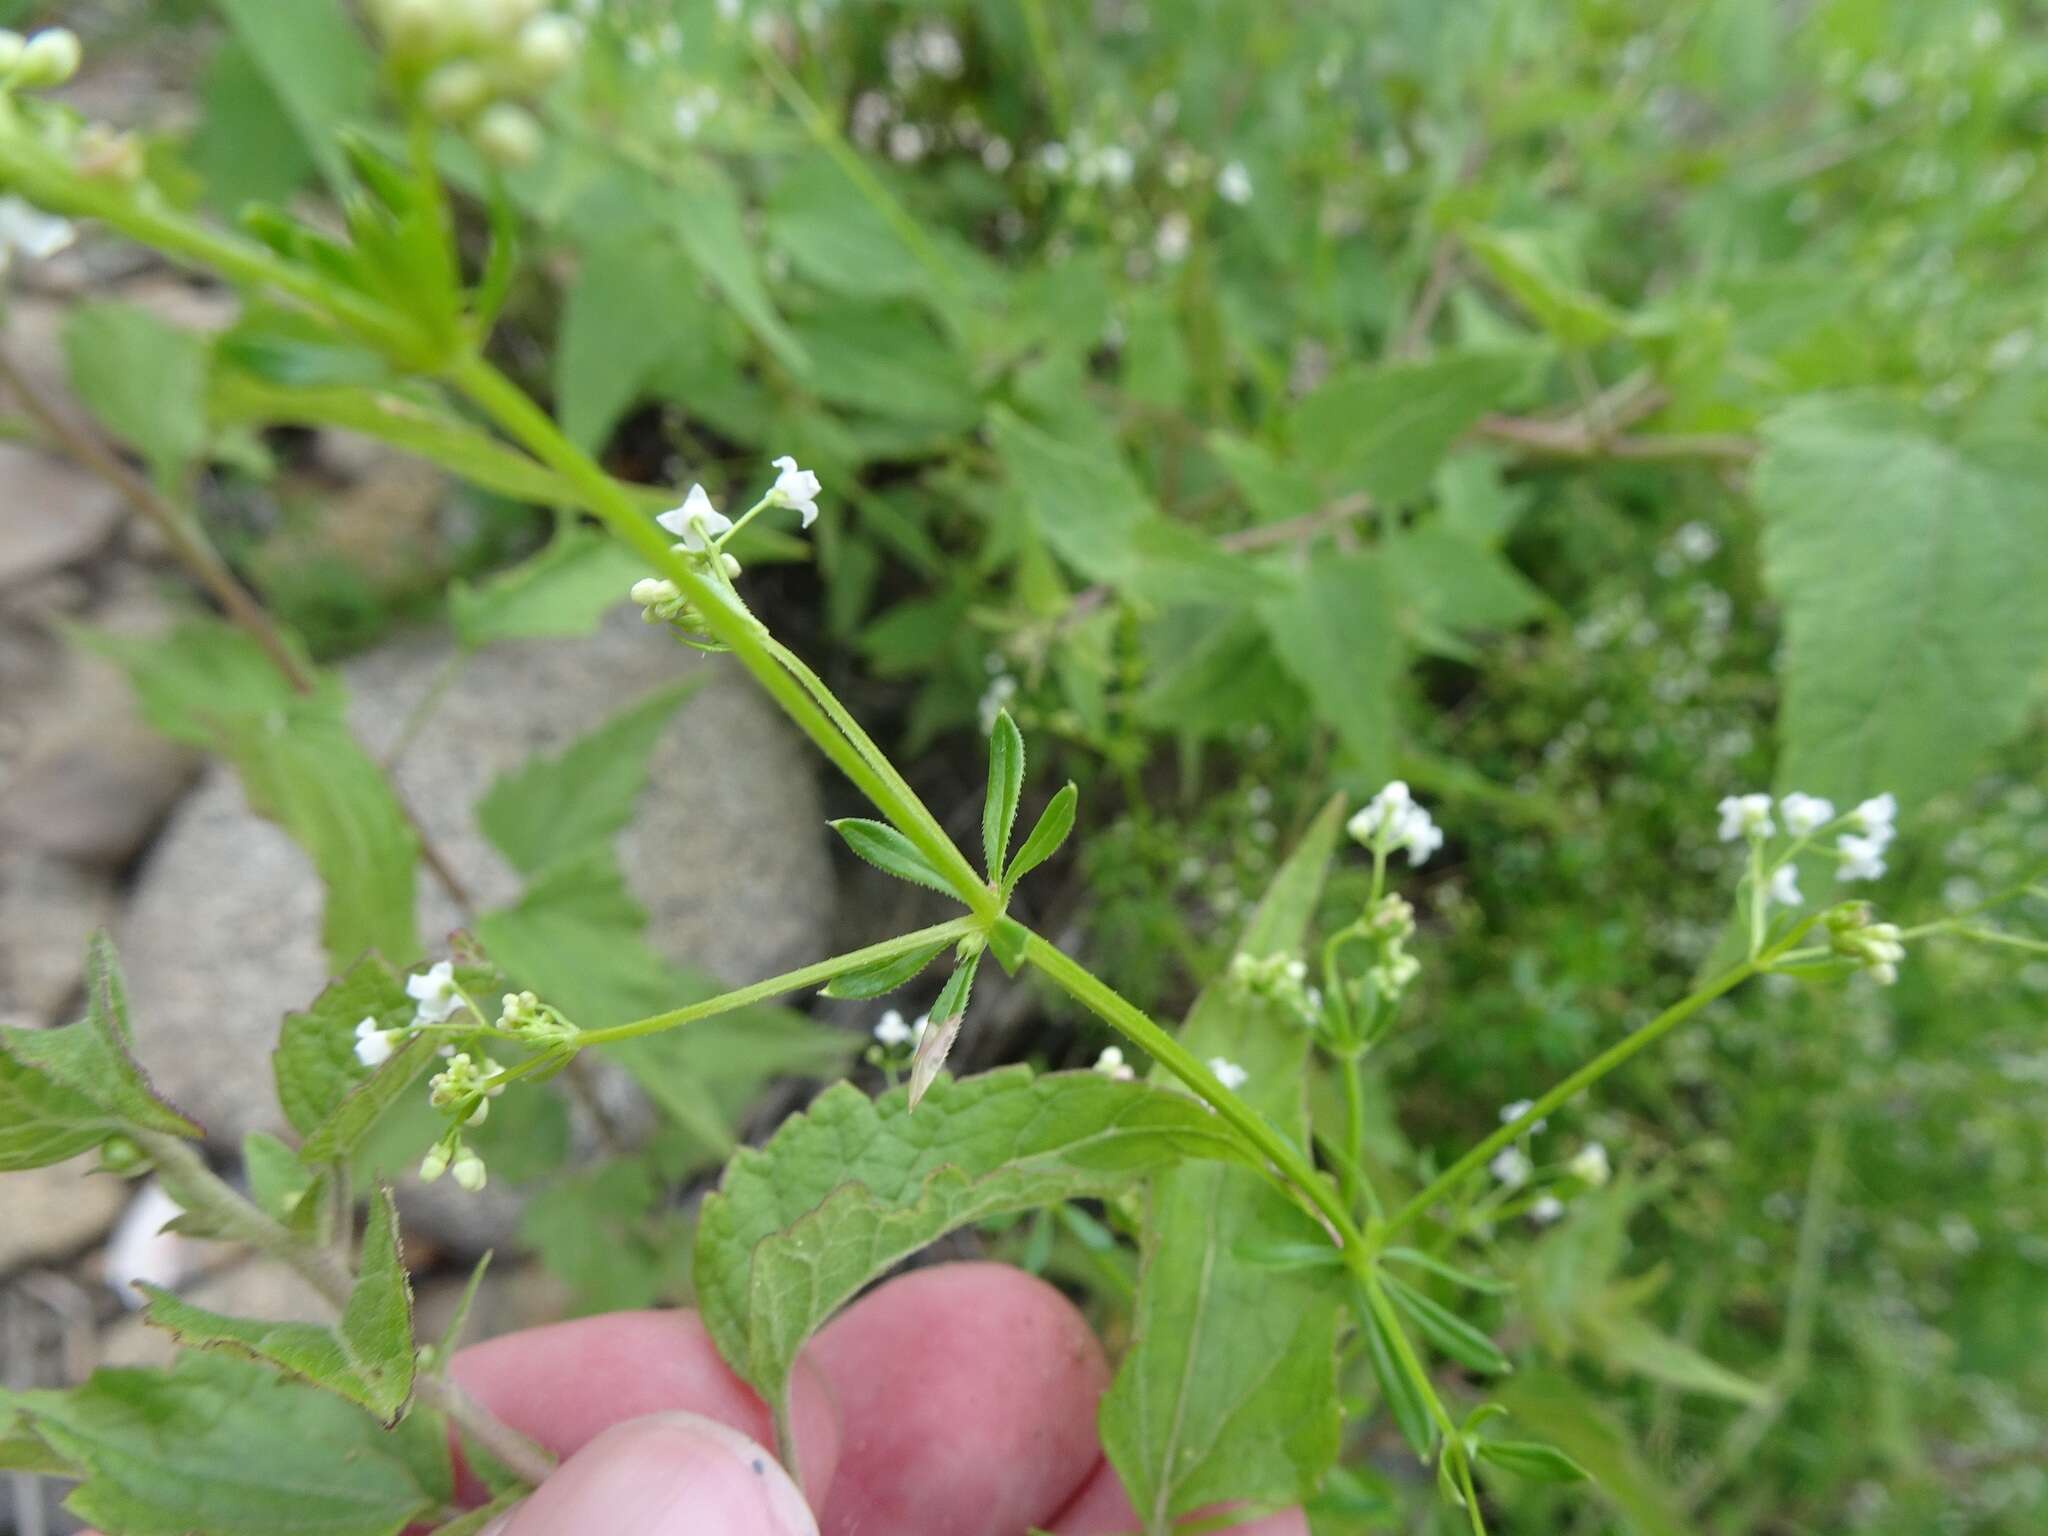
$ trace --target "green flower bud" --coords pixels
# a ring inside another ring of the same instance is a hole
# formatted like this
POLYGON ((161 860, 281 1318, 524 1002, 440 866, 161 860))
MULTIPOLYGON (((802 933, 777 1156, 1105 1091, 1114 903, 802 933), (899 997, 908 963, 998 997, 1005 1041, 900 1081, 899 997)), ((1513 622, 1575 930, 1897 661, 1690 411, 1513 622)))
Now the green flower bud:
POLYGON ((457 1184, 466 1191, 474 1193, 482 1189, 487 1181, 487 1171, 482 1160, 474 1150, 465 1145, 458 1152, 453 1163, 453 1176, 457 1184))
POLYGON ((15 83, 30 89, 45 88, 63 84, 75 76, 82 61, 82 49, 76 34, 65 28, 50 28, 36 33, 28 38, 14 69, 15 83))
POLYGON ((552 80, 567 71, 574 62, 582 41, 580 29, 571 18, 555 14, 542 14, 534 17, 522 27, 517 40, 517 58, 522 69, 536 84, 552 80))
POLYGON ((474 132, 476 147, 491 161, 504 168, 517 168, 531 164, 538 157, 542 143, 542 132, 539 124, 530 113, 515 105, 501 102, 488 108, 477 120, 474 132))
POLYGON ((115 1134, 102 1143, 98 1150, 101 1170, 124 1177, 141 1171, 148 1162, 140 1146, 127 1135, 115 1134))
POLYGON ((490 78, 482 67, 470 60, 456 60, 436 68, 422 87, 421 99, 429 112, 444 121, 462 121, 474 116, 489 103, 492 90, 490 78))

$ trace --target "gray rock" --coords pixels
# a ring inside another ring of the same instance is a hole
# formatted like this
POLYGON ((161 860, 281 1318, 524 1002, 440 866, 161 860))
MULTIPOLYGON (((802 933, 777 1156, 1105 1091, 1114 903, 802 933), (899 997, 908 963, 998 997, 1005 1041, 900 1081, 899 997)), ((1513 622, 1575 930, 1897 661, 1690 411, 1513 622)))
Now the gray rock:
POLYGON ((0 1275, 34 1264, 67 1258, 102 1237, 113 1224, 131 1192, 129 1185, 117 1177, 95 1172, 97 1161, 87 1156, 47 1167, 6 1174, 6 1221, 0 1224, 0 1275))
POLYGON ((117 494, 95 478, 28 447, 0 441, 0 592, 18 586, 88 558, 113 538, 125 508, 117 494))
MULTIPOLYGON (((591 639, 503 643, 474 658, 409 750, 396 777, 404 797, 481 909, 513 899, 520 882, 474 825, 472 807, 494 779, 536 753, 555 753, 655 687, 704 667, 711 679, 679 712, 656 751, 636 822, 619 844, 628 884, 650 914, 647 939, 663 955, 739 981, 775 972, 824 951, 833 907, 832 876, 816 785, 804 745, 734 664, 683 653, 622 611, 591 639)), ((121 936, 143 1061, 167 1095, 230 1144, 252 1129, 279 1129, 268 1058, 280 1016, 312 999, 328 976, 318 939, 322 896, 309 861, 281 830, 251 815, 233 774, 215 766, 177 812, 143 866, 121 936)), ((416 634, 347 665, 352 723, 372 753, 386 752, 415 704, 433 688, 451 652, 440 636, 416 634)), ((423 870, 420 882, 420 932, 430 948, 462 922, 460 912, 423 870)), ((451 1243, 469 1247, 502 1236, 503 1218, 478 1231, 451 1232, 426 1209, 411 1214, 451 1243)), ((481 1216, 481 1206, 447 1197, 450 1207, 481 1216)))
POLYGON ((30 849, 9 847, 0 852, 0 1012, 23 1013, 45 1024, 56 1023, 71 1003, 82 981, 86 942, 94 929, 111 924, 117 900, 112 877, 30 849))

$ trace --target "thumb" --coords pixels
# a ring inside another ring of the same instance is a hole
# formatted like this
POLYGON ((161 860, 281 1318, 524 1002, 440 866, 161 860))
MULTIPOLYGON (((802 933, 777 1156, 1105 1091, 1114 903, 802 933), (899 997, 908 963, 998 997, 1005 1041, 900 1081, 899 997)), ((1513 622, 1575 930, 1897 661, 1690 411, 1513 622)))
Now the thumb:
POLYGON ((548 1481, 508 1516, 491 1536, 598 1536, 602 1533, 630 1533, 634 1536, 817 1536, 817 1523, 794 1483, 769 1451, 738 1431, 710 1419, 683 1412, 670 1412, 627 1421, 604 1432, 570 1457, 548 1481))

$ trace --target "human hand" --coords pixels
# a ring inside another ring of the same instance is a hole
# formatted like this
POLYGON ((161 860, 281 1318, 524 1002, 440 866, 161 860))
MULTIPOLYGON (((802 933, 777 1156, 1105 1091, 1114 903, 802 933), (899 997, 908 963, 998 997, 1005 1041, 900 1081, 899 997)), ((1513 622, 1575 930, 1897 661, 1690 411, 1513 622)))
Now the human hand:
MULTIPOLYGON (((773 1434, 765 1407, 725 1366, 694 1312, 626 1312, 532 1329, 459 1352, 451 1373, 484 1406, 564 1459, 558 1472, 493 1530, 492 1536, 938 1536, 1018 1536, 1037 1528, 1062 1536, 1108 1536, 1141 1528, 1095 1437, 1095 1409, 1110 1376, 1100 1346, 1077 1311, 1055 1289, 1015 1269, 989 1264, 961 1264, 914 1271, 869 1294, 820 1333, 798 1363, 792 1409, 804 1493, 765 1447, 773 1434)), ((1293 1510, 1234 1528, 1240 1536, 1306 1536, 1306 1519, 1293 1510)))

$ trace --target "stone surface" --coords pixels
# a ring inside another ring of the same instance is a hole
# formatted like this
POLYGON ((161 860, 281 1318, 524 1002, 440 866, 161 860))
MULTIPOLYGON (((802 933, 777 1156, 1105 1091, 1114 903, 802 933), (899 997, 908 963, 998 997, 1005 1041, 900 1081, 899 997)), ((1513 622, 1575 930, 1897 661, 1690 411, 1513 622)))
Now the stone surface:
POLYGON ((120 1178, 95 1172, 96 1159, 87 1156, 52 1166, 5 1174, 4 1197, 5 1220, 0 1222, 0 1275, 31 1265, 65 1259, 98 1240, 111 1228, 127 1200, 132 1188, 120 1178))
POLYGON ((91 557, 112 538, 124 514, 124 505, 116 493, 96 479, 34 449, 0 441, 0 594, 91 557))
POLYGON ((81 658, 71 685, 31 718, 25 742, 0 787, 0 846, 31 849, 83 864, 110 869, 125 865, 138 853, 203 767, 203 755, 154 731, 138 717, 130 690, 113 668, 81 658))
MULTIPOLYGON (((283 1264, 260 1258, 250 1258, 210 1273, 181 1289, 182 1298, 194 1305, 231 1316, 269 1321, 331 1321, 334 1312, 305 1280, 283 1264)), ((174 1353, 171 1334, 146 1324, 134 1313, 115 1322, 101 1333, 99 1354, 102 1367, 168 1367, 174 1353)))
POLYGON ((56 1023, 71 1004, 82 978, 86 943, 93 929, 111 924, 117 902, 112 877, 30 849, 0 845, 0 1012, 23 1013, 43 1023, 56 1023))
MULTIPOLYGON (((681 709, 654 754, 649 786, 621 852, 628 883, 650 914, 648 939, 663 954, 738 981, 772 973, 824 951, 833 905, 832 869, 808 749, 734 664, 679 651, 622 611, 591 639, 503 643, 474 658, 411 748, 397 776, 404 795, 481 908, 512 900, 520 883, 475 827, 471 809, 495 777, 537 753, 555 753, 655 687, 706 668, 711 678, 681 709)), ((268 1057, 281 1014, 307 1003, 327 979, 318 940, 322 896, 308 860, 283 832, 251 815, 234 776, 216 766, 178 810, 144 864, 120 938, 137 1019, 139 1054, 163 1090, 226 1144, 252 1129, 278 1129, 268 1057)), ((449 659, 445 639, 417 634, 347 665, 352 720, 370 751, 384 752, 449 659)), ((420 880, 420 932, 430 949, 462 922, 459 912, 423 871, 420 880)), ((486 1230, 440 1234, 469 1246, 493 1236, 486 1230)), ((414 1208, 415 1218, 438 1228, 430 1212, 414 1208)))

